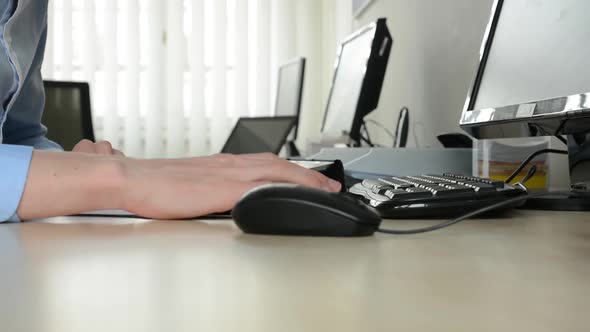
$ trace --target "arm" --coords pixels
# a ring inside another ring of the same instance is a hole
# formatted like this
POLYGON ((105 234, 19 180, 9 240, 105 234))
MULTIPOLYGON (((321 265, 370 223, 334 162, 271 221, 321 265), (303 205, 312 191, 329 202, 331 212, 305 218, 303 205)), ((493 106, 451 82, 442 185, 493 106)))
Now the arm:
POLYGON ((0 222, 9 221, 18 221, 16 213, 25 184, 32 154, 32 147, 4 145, 0 146, 0 164, 2 165, 0 173, 0 222))
POLYGON ((158 219, 178 219, 195 217, 230 210, 244 193, 260 185, 273 182, 295 183, 330 191, 339 191, 340 184, 325 177, 317 172, 308 170, 268 154, 239 156, 228 155, 170 160, 141 160, 122 157, 77 153, 64 153, 44 151, 34 151, 18 214, 23 219, 35 219, 73 214, 95 210, 122 209, 144 217, 158 219))
MULTIPOLYGON (((47 129, 41 123, 45 100, 45 93, 41 71, 43 55, 44 54, 47 30, 47 26, 44 26, 38 41, 21 39, 11 45, 14 50, 16 61, 20 64, 15 68, 19 73, 21 85, 10 106, 5 123, 3 125, 3 144, 25 145, 44 150, 63 150, 60 146, 46 138, 47 129)), ((14 30, 24 30, 30 27, 31 23, 24 21, 16 21, 14 30)), ((36 2, 35 7, 41 4, 36 2)))

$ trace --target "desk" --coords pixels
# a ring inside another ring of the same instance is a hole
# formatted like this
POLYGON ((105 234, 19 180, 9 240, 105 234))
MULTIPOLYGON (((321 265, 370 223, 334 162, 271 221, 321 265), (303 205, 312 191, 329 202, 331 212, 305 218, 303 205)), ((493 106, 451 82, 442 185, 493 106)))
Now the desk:
MULTIPOLYGON (((148 222, 139 220, 63 218, 13 225, 0 225, 0 329, 7 332, 34 331, 54 332, 157 331, 274 331, 453 331, 589 331, 588 311, 590 303, 590 214, 515 211, 512 218, 470 221, 445 230, 419 236, 399 237, 383 235, 353 239, 268 237, 244 235, 229 221, 166 221, 148 222)), ((418 221, 385 221, 387 227, 420 226, 426 223, 418 221)))

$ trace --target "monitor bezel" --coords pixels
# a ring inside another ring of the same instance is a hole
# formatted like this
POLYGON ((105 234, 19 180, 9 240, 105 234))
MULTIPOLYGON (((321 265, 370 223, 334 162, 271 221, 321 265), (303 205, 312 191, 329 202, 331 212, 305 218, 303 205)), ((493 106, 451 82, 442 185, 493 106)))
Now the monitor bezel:
POLYGON ((343 52, 346 46, 369 31, 373 30, 373 34, 366 65, 366 70, 361 87, 361 91, 355 110, 351 127, 347 133, 353 144, 359 145, 361 140, 360 132, 362 127, 364 117, 368 115, 378 107, 378 101, 376 105, 371 105, 372 109, 362 114, 359 109, 360 102, 372 91, 368 91, 373 82, 369 82, 369 79, 377 79, 377 94, 376 99, 379 100, 384 81, 386 71, 388 66, 389 58, 394 41, 387 27, 386 18, 381 18, 361 28, 350 35, 339 45, 334 66, 330 90, 325 108, 321 129, 321 132, 324 133, 335 86, 339 71, 343 52), (377 61, 384 57, 385 59, 384 67, 382 73, 371 73, 371 66, 382 64, 377 61), (382 44, 376 45, 376 40, 379 34, 383 34, 387 40, 387 44, 382 44), (379 77, 371 77, 377 75, 379 77))
POLYGON ((261 121, 276 122, 289 119, 291 120, 291 125, 289 129, 290 130, 286 130, 280 141, 281 143, 278 148, 271 152, 276 155, 278 155, 285 144, 289 134, 290 134, 295 124, 296 118, 295 116, 276 116, 272 117, 243 117, 239 118, 221 150, 221 153, 229 153, 225 152, 227 147, 229 143, 232 138, 236 133, 238 128, 244 123, 250 121, 261 121))
POLYGON ((279 103, 279 93, 281 86, 281 80, 284 69, 294 65, 299 65, 299 85, 296 98, 297 102, 297 107, 296 122, 293 131, 293 140, 297 140, 299 131, 299 127, 301 116, 301 111, 305 81, 306 61, 307 63, 306 57, 299 57, 282 64, 279 68, 277 82, 277 86, 276 93, 274 115, 277 116, 284 116, 282 115, 277 115, 279 103))
POLYGON ((504 0, 494 0, 489 20, 480 50, 480 56, 476 75, 469 89, 460 121, 460 125, 466 132, 479 139, 562 135, 567 134, 573 134, 586 131, 590 128, 590 92, 548 99, 525 102, 517 104, 491 108, 475 109, 478 94, 494 39, 496 30, 501 16, 504 0), (571 123, 570 119, 583 120, 585 125, 571 123))

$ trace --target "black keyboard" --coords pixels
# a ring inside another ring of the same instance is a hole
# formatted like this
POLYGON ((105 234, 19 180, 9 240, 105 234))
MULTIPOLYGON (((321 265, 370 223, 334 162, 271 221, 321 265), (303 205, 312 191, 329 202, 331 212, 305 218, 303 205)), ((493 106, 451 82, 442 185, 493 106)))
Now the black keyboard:
MULTIPOLYGON (((522 188, 506 184, 502 182, 484 178, 451 174, 429 175, 394 177, 387 177, 376 179, 365 180, 350 187, 348 192, 376 209, 383 218, 395 219, 402 218, 425 218, 454 217, 462 215, 526 193, 522 188)), ((502 209, 517 207, 524 202, 519 202, 502 209)))

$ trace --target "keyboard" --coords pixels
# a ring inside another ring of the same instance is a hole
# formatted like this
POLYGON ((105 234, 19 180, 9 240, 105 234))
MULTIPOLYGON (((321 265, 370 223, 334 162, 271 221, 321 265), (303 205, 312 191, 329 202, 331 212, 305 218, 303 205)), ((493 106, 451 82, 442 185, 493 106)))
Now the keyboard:
MULTIPOLYGON (((428 175, 393 177, 386 177, 375 179, 368 179, 353 185, 348 189, 348 193, 376 209, 382 217, 387 219, 456 217, 500 202, 521 195, 526 195, 526 191, 519 187, 510 185, 500 181, 477 177, 454 174, 444 174, 440 175, 428 175)), ((508 209, 517 207, 525 202, 519 202, 502 208, 508 209)))

